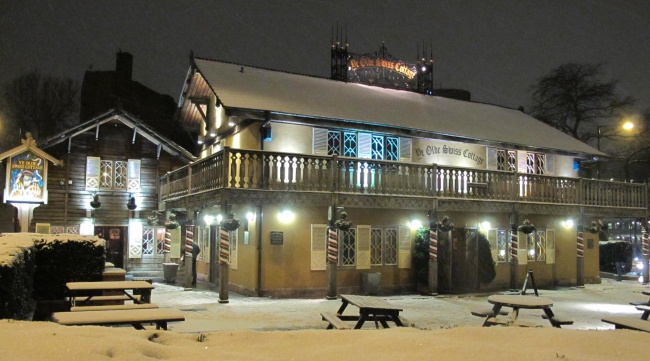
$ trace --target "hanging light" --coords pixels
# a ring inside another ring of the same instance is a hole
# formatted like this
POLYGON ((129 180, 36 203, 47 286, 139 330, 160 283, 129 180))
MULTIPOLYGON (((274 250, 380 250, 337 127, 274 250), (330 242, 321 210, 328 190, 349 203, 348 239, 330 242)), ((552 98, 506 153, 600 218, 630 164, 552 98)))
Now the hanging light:
POLYGON ((135 200, 135 196, 134 198, 131 194, 130 197, 127 203, 127 208, 130 210, 135 210, 137 207, 135 200))

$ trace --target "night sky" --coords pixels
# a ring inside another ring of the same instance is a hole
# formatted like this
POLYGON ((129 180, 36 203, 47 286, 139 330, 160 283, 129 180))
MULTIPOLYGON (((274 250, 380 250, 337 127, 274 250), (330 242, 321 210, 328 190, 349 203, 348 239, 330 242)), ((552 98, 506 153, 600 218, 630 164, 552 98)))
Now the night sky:
POLYGON ((149 87, 178 99, 189 64, 190 49, 197 56, 275 69, 328 77, 332 26, 346 25, 351 53, 376 52, 383 42, 394 56, 408 62, 415 62, 418 44, 431 45, 433 50, 435 83, 440 87, 465 89, 471 91, 473 100, 512 107, 529 106, 530 85, 553 68, 567 62, 605 63, 608 78, 620 79, 619 93, 638 98, 637 109, 641 111, 650 106, 650 1, 644 0, 456 1, 342 1, 338 0, 250 1, 142 1, 0 0, 0 85, 35 67, 46 74, 71 77, 81 82, 85 70, 114 70, 116 52, 120 49, 134 54, 133 78, 149 87))

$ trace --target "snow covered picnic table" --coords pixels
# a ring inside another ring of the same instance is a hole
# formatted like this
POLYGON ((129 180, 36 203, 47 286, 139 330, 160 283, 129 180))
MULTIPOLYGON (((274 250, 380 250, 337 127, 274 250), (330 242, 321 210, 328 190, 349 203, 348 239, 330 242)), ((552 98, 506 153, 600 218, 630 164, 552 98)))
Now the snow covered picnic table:
POLYGON ((104 296, 96 296, 92 293, 99 292, 109 292, 113 291, 121 294, 122 300, 131 300, 137 304, 151 302, 151 291, 154 287, 151 283, 144 281, 101 281, 99 282, 69 282, 65 284, 70 293, 70 301, 71 307, 75 307, 79 303, 88 303, 100 301, 104 296), (127 291, 132 291, 138 295, 131 294, 127 291))
POLYGON ((142 309, 120 310, 89 311, 79 312, 58 312, 52 314, 52 321, 62 325, 74 326, 91 325, 97 325, 106 326, 130 324, 135 328, 139 330, 145 330, 143 323, 155 323, 157 329, 167 330, 167 322, 177 322, 186 320, 182 312, 174 309, 159 309, 142 309))

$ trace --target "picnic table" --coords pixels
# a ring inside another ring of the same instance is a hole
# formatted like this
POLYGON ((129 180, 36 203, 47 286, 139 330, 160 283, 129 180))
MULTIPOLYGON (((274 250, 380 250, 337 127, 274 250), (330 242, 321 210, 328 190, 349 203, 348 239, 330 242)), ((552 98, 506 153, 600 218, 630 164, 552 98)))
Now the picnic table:
POLYGON ((106 310, 79 312, 58 312, 52 314, 52 321, 62 325, 73 326, 94 325, 109 326, 130 324, 136 329, 141 330, 145 329, 142 323, 149 323, 156 324, 156 329, 168 330, 168 322, 177 322, 185 320, 183 313, 177 310, 171 309, 157 309, 119 310, 106 310))
MULTIPOLYGON (((638 306, 650 306, 650 300, 646 301, 636 302, 630 302, 631 305, 638 306)), ((643 290, 642 293, 643 295, 650 296, 650 291, 646 290, 643 290)))
POLYGON ((68 289, 70 294, 70 303, 71 307, 75 307, 79 303, 90 303, 104 299, 108 299, 118 297, 124 300, 132 300, 135 304, 150 303, 151 299, 151 291, 154 287, 151 283, 144 281, 100 281, 98 282, 69 282, 65 284, 68 289), (105 292, 107 291, 121 293, 121 295, 115 296, 102 296, 94 295, 94 293, 105 292), (127 291, 131 291, 135 294, 131 294, 127 291))
POLYGON ((493 305, 492 312, 487 318, 483 326, 502 325, 525 326, 532 326, 529 324, 518 320, 519 312, 520 309, 539 309, 543 310, 546 317, 551 323, 553 327, 559 328, 563 324, 572 324, 573 320, 568 320, 557 318, 551 309, 553 302, 551 299, 544 297, 536 297, 521 295, 492 295, 488 297, 488 302, 493 305), (497 317, 501 312, 501 307, 509 307, 513 309, 509 314, 509 319, 505 320, 497 317))
POLYGON ((395 306, 378 298, 370 296, 347 295, 343 294, 341 296, 342 304, 336 314, 328 313, 322 313, 323 320, 329 322, 327 329, 338 328, 348 328, 343 321, 357 321, 353 329, 360 329, 367 320, 375 321, 375 325, 378 329, 380 323, 383 328, 389 328, 388 321, 393 322, 398 326, 404 326, 399 318, 399 314, 403 309, 395 306), (343 314, 349 304, 358 307, 359 311, 359 315, 345 315, 343 314))

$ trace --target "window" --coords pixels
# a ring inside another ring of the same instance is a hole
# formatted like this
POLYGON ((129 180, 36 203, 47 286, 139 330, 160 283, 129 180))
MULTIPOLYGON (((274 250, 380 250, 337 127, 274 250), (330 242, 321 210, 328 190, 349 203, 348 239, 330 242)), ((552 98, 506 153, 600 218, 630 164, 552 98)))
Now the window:
POLYGON ((238 247, 238 230, 234 230, 236 231, 229 232, 230 252, 230 267, 233 269, 237 269, 238 265, 238 261, 237 263, 238 257, 238 251, 237 253, 238 247))
POLYGON ((141 182, 140 181, 140 175, 141 161, 136 159, 122 160, 101 159, 100 157, 92 157, 88 156, 86 164, 86 191, 111 190, 122 190, 130 192, 136 192, 140 191, 141 182))
POLYGON ((165 227, 143 227, 142 246, 142 254, 146 256, 147 255, 155 255, 153 254, 162 255, 164 252, 164 245, 165 227))
POLYGON ((516 151, 501 149, 497 149, 497 170, 506 171, 516 171, 517 162, 516 151))
POLYGON ((356 229, 350 228, 348 231, 339 231, 339 250, 340 254, 339 259, 339 264, 343 266, 354 266, 356 263, 356 229))
POLYGON ((535 153, 527 152, 526 155, 526 173, 533 174, 545 174, 546 164, 546 158, 544 154, 539 153, 535 153))
POLYGON ((371 228, 371 265, 375 266, 386 265, 397 265, 397 248, 398 240, 396 228, 388 228, 384 229, 380 228, 371 228))
POLYGON ((506 246, 510 243, 507 237, 508 233, 504 230, 497 230, 497 262, 508 262, 509 260, 508 247, 506 246))
POLYGON ((356 132, 329 130, 314 128, 314 154, 341 155, 347 157, 352 157, 367 158, 381 160, 399 161, 401 153, 405 153, 402 159, 406 157, 410 158, 410 143, 405 140, 404 147, 400 148, 400 137, 386 136, 379 134, 375 134, 356 132), (325 142, 325 133, 327 141, 325 142))
POLYGON ((543 230, 537 230, 527 235, 527 251, 528 249, 527 260, 530 261, 546 261, 546 250, 547 246, 546 241, 546 232, 543 230))

